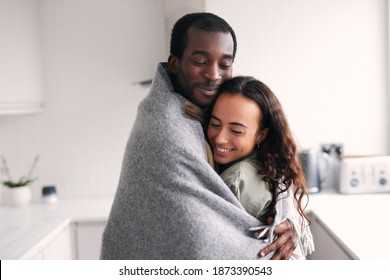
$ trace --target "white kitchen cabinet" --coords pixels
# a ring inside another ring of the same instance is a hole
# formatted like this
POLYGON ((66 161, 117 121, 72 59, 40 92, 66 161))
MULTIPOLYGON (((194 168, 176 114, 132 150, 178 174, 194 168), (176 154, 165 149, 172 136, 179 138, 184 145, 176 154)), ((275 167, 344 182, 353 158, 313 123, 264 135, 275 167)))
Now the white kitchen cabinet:
POLYGON ((309 215, 311 222, 310 226, 314 241, 315 246, 315 250, 312 254, 307 257, 308 260, 349 260, 358 259, 356 255, 340 240, 333 233, 312 211, 309 215))
POLYGON ((39 3, 35 0, 21 0, 19 1, 0 1, 0 73, 0 115, 5 115, 40 112, 43 108, 43 88, 42 67, 41 40, 39 17, 39 3))
POLYGON ((62 229, 54 239, 44 248, 42 252, 43 256, 43 259, 48 260, 72 260, 76 259, 76 255, 74 233, 74 225, 70 224, 62 229))
POLYGON ((99 221, 89 222, 76 222, 76 230, 77 258, 81 260, 98 260, 100 256, 100 252, 102 240, 103 233, 106 222, 99 221))
POLYGON ((50 232, 42 238, 21 256, 17 259, 28 260, 75 260, 76 258, 75 225, 66 220, 59 225, 58 225, 50 232))

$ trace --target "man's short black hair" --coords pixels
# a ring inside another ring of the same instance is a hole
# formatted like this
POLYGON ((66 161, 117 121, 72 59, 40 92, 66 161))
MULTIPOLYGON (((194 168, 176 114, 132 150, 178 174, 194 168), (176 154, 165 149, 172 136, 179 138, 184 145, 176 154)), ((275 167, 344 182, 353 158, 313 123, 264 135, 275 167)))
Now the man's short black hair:
POLYGON ((190 27, 192 27, 203 31, 216 32, 230 33, 234 42, 233 57, 234 60, 237 48, 237 44, 235 32, 231 27, 225 20, 214 14, 206 12, 200 12, 198 13, 191 13, 184 16, 179 19, 175 24, 172 30, 171 36, 170 47, 170 53, 174 56, 181 59, 185 48, 187 44, 187 32, 190 27))

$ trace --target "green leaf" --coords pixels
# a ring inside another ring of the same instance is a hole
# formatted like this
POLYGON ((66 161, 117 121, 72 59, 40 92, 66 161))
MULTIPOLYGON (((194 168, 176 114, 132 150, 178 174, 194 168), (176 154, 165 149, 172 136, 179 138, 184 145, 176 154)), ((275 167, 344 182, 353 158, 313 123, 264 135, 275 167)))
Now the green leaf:
POLYGON ((34 181, 33 179, 29 179, 29 178, 26 179, 22 177, 19 181, 15 182, 9 181, 5 181, 4 180, 3 185, 10 188, 14 188, 19 187, 26 186, 30 184, 34 181))

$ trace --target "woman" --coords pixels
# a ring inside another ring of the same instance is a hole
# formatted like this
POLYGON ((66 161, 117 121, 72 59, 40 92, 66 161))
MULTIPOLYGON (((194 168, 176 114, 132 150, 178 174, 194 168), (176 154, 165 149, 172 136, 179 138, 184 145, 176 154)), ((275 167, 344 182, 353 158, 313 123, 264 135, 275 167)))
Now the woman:
MULTIPOLYGON (((297 147, 280 103, 275 95, 266 85, 252 77, 237 77, 223 83, 218 90, 218 94, 208 114, 209 120, 207 131, 208 139, 212 148, 215 163, 219 174, 248 212, 266 224, 269 217, 274 217, 274 225, 286 219, 293 224, 299 238, 299 242, 291 259, 303 259, 305 255, 313 250, 313 240, 308 226, 310 222, 304 210, 307 196, 306 184, 301 166, 297 156, 297 147)), ((269 240, 273 241, 273 226, 269 227, 264 226, 262 232, 257 231, 257 237, 269 236, 269 240)))

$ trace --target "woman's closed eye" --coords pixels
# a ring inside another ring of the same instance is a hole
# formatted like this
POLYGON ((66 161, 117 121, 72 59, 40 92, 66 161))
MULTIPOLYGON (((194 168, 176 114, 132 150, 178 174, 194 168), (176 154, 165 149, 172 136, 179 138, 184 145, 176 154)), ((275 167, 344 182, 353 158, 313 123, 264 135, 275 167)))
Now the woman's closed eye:
POLYGON ((232 129, 231 130, 233 133, 238 135, 243 133, 243 131, 232 129))
POLYGON ((215 128, 221 127, 221 125, 216 123, 210 123, 211 128, 212 127, 216 127, 215 128))

